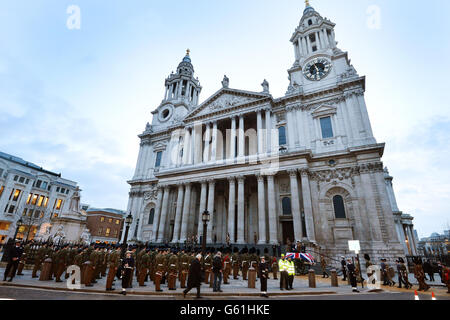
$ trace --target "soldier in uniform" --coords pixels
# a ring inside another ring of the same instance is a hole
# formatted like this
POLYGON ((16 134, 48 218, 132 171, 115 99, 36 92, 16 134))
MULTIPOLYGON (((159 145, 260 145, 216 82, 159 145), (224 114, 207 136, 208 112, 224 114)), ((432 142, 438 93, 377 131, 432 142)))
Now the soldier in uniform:
POLYGON ((212 267, 212 259, 211 252, 212 251, 208 250, 204 259, 205 280, 205 284, 209 284, 210 280, 210 276, 212 267))
POLYGON ((53 252, 52 255, 52 271, 51 274, 53 275, 51 276, 56 278, 56 282, 61 282, 61 281, 58 276, 58 272, 60 268, 60 262, 63 258, 61 253, 62 249, 58 247, 55 247, 53 252))
POLYGON ((42 263, 45 259, 47 249, 47 245, 46 243, 38 249, 35 255, 34 263, 34 267, 32 273, 32 278, 38 278, 37 273, 41 268, 42 263))
POLYGON ((165 272, 165 259, 164 254, 165 256, 165 252, 164 250, 160 250, 156 255, 155 260, 155 289, 158 293, 162 291, 160 287, 161 282, 165 272))
POLYGON ((32 241, 24 246, 23 253, 18 266, 17 273, 18 276, 24 275, 22 272, 25 265, 30 255, 32 246, 34 243, 33 239, 32 241))
POLYGON ((171 290, 176 290, 176 281, 179 267, 178 266, 178 258, 175 251, 173 250, 171 255, 169 259, 168 260, 168 289, 171 290))
MULTIPOLYGON (((85 286, 89 287, 93 287, 92 283, 97 283, 96 279, 95 281, 96 272, 98 261, 99 256, 97 251, 98 247, 97 246, 96 250, 92 250, 89 255, 89 259, 90 265, 89 263, 88 268, 86 271, 87 273, 85 286)), ((87 252, 89 253, 89 249, 87 252)))
POLYGON ((57 254, 56 273, 55 278, 56 276, 56 282, 63 282, 60 278, 64 272, 66 265, 66 261, 68 253, 68 251, 67 246, 63 246, 59 251, 57 254))
POLYGON ((186 283, 188 272, 189 274, 190 257, 182 250, 180 257, 179 256, 180 262, 179 266, 180 268, 180 275, 179 273, 180 281, 180 287, 184 289, 185 287, 186 289, 186 283))
POLYGON ((234 280, 237 280, 239 275, 240 265, 241 265, 238 252, 239 252, 238 248, 234 248, 232 258, 233 277, 234 280))
POLYGON ((258 275, 258 272, 259 258, 257 254, 257 252, 255 248, 253 248, 250 250, 249 261, 249 266, 255 270, 256 270, 256 274, 258 275))
POLYGON ((106 284, 106 289, 107 291, 111 291, 115 290, 112 286, 120 264, 120 254, 121 250, 120 246, 118 246, 108 254, 108 258, 107 258, 109 270, 108 271, 107 279, 106 284))
POLYGON ((278 280, 278 270, 279 272, 278 260, 276 256, 274 256, 270 259, 272 259, 271 266, 274 279, 274 280, 278 280))
POLYGON ((408 272, 406 266, 405 266, 403 258, 400 257, 397 261, 397 267, 398 275, 399 287, 397 288, 402 288, 402 284, 404 284, 406 289, 410 289, 412 286, 408 279, 408 272))
POLYGON ((225 254, 223 260, 224 269, 223 270, 223 274, 224 284, 229 284, 229 276, 231 273, 231 262, 230 251, 228 248, 225 252, 225 254))
POLYGON ((269 270, 268 265, 265 260, 265 256, 263 256, 261 257, 261 261, 259 264, 259 277, 261 281, 261 296, 264 297, 268 298, 267 291, 267 281, 269 274, 269 270))
POLYGON ((250 256, 248 253, 248 249, 246 248, 245 247, 242 251, 241 255, 242 267, 242 276, 244 281, 248 280, 247 279, 248 271, 250 264, 250 260, 249 262, 250 256))
POLYGON ((321 256, 321 267, 323 275, 322 279, 323 278, 328 278, 330 277, 326 270, 327 266, 327 262, 324 256, 321 256))
POLYGON ((147 285, 145 285, 145 280, 147 276, 150 265, 150 260, 149 249, 145 250, 144 249, 144 254, 141 255, 140 260, 140 269, 138 274, 139 274, 138 278, 139 286, 143 287, 147 285))
POLYGON ((422 262, 420 259, 416 259, 414 263, 414 275, 417 280, 419 284, 419 288, 418 291, 426 291, 430 289, 430 287, 425 281, 425 274, 422 266, 422 262))

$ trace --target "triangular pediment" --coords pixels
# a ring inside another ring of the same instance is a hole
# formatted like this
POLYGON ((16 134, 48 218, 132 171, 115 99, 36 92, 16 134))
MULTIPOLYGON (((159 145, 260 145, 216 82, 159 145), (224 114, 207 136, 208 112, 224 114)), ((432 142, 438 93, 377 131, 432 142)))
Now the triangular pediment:
POLYGON ((186 116, 185 121, 199 117, 201 117, 219 112, 233 109, 238 106, 242 106, 247 104, 253 102, 264 99, 270 98, 272 96, 270 94, 245 91, 233 89, 223 88, 217 92, 200 105, 194 110, 186 116))
POLYGON ((329 105, 321 105, 312 112, 312 116, 315 117, 321 117, 323 116, 336 114, 337 108, 333 106, 329 105))

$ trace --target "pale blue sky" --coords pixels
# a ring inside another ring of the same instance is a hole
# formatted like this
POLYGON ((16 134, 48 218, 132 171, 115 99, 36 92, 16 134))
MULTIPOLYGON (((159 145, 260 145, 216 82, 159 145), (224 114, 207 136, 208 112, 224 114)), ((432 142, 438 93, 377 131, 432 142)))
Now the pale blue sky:
MULTIPOLYGON (((224 74, 230 77, 230 87, 260 91, 262 79, 268 79, 274 97, 282 96, 288 87, 287 70, 294 61, 294 51, 289 40, 302 15, 304 4, 302 0, 227 0, 120 1, 92 0, 0 0, 0 150, 36 163, 78 182, 82 189, 82 202, 98 207, 126 208, 129 188, 126 182, 133 176, 139 143, 137 136, 151 120, 151 113, 161 101, 164 93, 164 80, 183 58, 186 48, 190 48, 195 71, 203 87, 201 101, 219 89, 224 74), (69 30, 66 26, 68 5, 77 5, 81 10, 81 30, 69 30)), ((450 1, 372 0, 311 0, 312 7, 335 22, 338 47, 347 52, 359 74, 367 76, 367 103, 375 135, 378 141, 387 143, 384 160, 394 178, 394 185, 400 210, 412 214, 420 236, 442 231, 450 221, 450 170, 447 162, 450 157, 449 74, 450 40, 450 1), (381 13, 380 29, 368 28, 367 8, 377 5, 381 13)))

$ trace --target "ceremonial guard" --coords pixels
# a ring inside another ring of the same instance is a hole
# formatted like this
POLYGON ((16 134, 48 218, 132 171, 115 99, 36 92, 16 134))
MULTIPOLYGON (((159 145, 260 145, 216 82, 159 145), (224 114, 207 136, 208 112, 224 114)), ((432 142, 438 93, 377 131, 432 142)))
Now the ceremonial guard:
POLYGON ((269 274, 269 271, 268 264, 265 259, 265 255, 261 257, 261 261, 259 264, 259 276, 261 283, 261 296, 264 297, 268 298, 267 291, 267 282, 269 274))
POLYGON ((56 266, 56 274, 55 276, 56 280, 54 281, 59 282, 64 282, 60 279, 62 275, 63 274, 66 267, 66 261, 68 253, 68 251, 67 246, 64 246, 58 253, 56 259, 57 259, 56 266))
POLYGON ((239 252, 238 248, 234 248, 232 258, 233 277, 234 280, 237 280, 239 275, 239 271, 241 263, 240 260, 239 252))
POLYGON ((425 274, 422 265, 422 261, 418 258, 417 257, 414 263, 414 275, 417 280, 419 284, 419 288, 418 291, 426 291, 430 289, 430 287, 425 281, 425 274))
POLYGON ((272 260, 271 266, 274 279, 274 280, 278 280, 278 269, 279 271, 278 261, 276 256, 274 256, 270 259, 272 260))
POLYGON ((146 286, 145 283, 145 279, 146 279, 150 264, 150 259, 149 250, 145 249, 143 254, 140 255, 140 260, 138 276, 138 280, 139 286, 143 287, 146 286))
POLYGON ((126 289, 130 287, 130 283, 132 282, 133 272, 135 265, 135 260, 132 256, 132 252, 127 250, 126 257, 122 262, 122 294, 126 296, 126 289))
POLYGON ((408 276, 408 272, 404 262, 403 258, 400 257, 397 261, 397 268, 399 285, 398 288, 402 289, 402 285, 403 283, 406 289, 410 289, 412 286, 412 285, 409 281, 408 276))
POLYGON ((176 283, 178 267, 178 258, 174 251, 173 251, 169 259, 168 272, 168 289, 171 290, 176 290, 176 283))
POLYGON ((223 274, 223 280, 225 285, 228 284, 229 284, 229 276, 231 272, 231 262, 230 251, 227 249, 224 257, 223 260, 224 269, 223 274))
POLYGON ((156 248, 155 250, 151 250, 149 254, 150 256, 150 266, 149 270, 150 280, 154 282, 155 282, 156 263, 157 250, 156 248))
POLYGON ((342 281, 346 281, 347 280, 347 276, 346 261, 344 256, 342 256, 341 259, 341 264, 343 277, 342 281))
POLYGON ((186 289, 186 280, 189 272, 190 258, 184 251, 181 252, 180 261, 180 273, 179 277, 180 281, 180 287, 184 289, 185 287, 186 289))
POLYGON ((155 262, 156 266, 155 273, 155 290, 156 292, 160 292, 162 291, 160 287, 162 280, 163 277, 165 273, 165 261, 164 254, 165 254, 163 250, 156 255, 155 262))
POLYGON ((60 265, 61 261, 63 264, 65 259, 62 256, 62 249, 61 249, 58 247, 56 247, 53 252, 52 257, 52 270, 51 268, 52 277, 54 277, 56 278, 56 282, 63 282, 59 279, 58 274, 59 270, 61 269, 60 265))
POLYGON ((32 278, 38 278, 37 273, 41 268, 42 264, 45 259, 46 254, 46 250, 47 244, 42 245, 37 251, 35 255, 34 262, 34 267, 32 273, 32 278))
POLYGON ((327 262, 324 256, 322 256, 321 259, 321 267, 323 275, 322 279, 323 278, 328 278, 330 277, 326 270, 327 266, 327 262))
POLYGON ((120 246, 117 246, 115 250, 111 251, 108 255, 108 266, 109 268, 106 283, 106 290, 109 291, 116 290, 112 287, 114 280, 117 271, 120 264, 120 246))
POLYGON ((353 292, 359 292, 359 290, 357 288, 357 281, 356 268, 352 260, 352 259, 348 258, 347 261, 348 262, 346 267, 348 271, 348 275, 352 289, 353 292))
POLYGON ((211 252, 208 250, 204 259, 205 280, 205 284, 209 284, 211 276, 212 263, 212 259, 211 252))
POLYGON ((250 260, 249 262, 250 257, 248 254, 248 249, 246 248, 244 249, 243 249, 241 254, 242 268, 242 276, 244 281, 248 280, 247 279, 248 271, 250 264, 250 260))
POLYGON ((27 261, 31 254, 32 245, 34 244, 33 239, 31 242, 25 245, 23 249, 23 253, 18 265, 17 274, 19 276, 24 275, 22 272, 25 265, 27 261))

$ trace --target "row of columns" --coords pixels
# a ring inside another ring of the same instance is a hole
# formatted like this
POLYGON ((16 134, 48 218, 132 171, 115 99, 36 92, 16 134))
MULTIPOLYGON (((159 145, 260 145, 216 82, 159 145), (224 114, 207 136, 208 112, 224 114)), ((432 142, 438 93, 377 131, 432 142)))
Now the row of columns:
MULTIPOLYGON (((177 145, 176 153, 177 159, 171 164, 180 165, 192 165, 198 163, 205 163, 216 162, 218 154, 217 150, 218 142, 218 125, 217 121, 206 122, 204 134, 205 143, 203 148, 203 124, 195 125, 191 127, 186 127, 184 134, 184 147, 182 157, 179 159, 181 151, 181 146, 177 145), (197 148, 202 147, 201 153, 197 148), (202 138, 198 139, 200 135, 202 138)), ((240 114, 231 118, 231 125, 229 154, 225 155, 225 159, 245 158, 245 114, 240 114), (237 153, 236 150, 236 139, 237 141, 237 153)), ((257 110, 257 148, 258 154, 270 154, 272 149, 272 119, 271 110, 257 110), (263 112, 265 112, 265 127, 262 117, 263 112)), ((180 140, 178 135, 173 135, 171 143, 173 147, 176 139, 180 140)))
MULTIPOLYGON (((274 175, 265 175, 257 174, 258 194, 258 220, 259 244, 274 244, 278 243, 276 200, 274 175), (267 200, 265 189, 267 180, 267 200)), ((301 240, 307 237, 310 241, 315 241, 314 222, 308 172, 300 169, 303 204, 307 234, 303 234, 303 225, 298 184, 298 169, 293 169, 288 171, 290 178, 295 240, 301 240)), ((245 244, 245 176, 232 176, 228 178, 229 188, 228 215, 226 232, 230 234, 231 242, 237 244, 245 244), (235 221, 237 207, 237 226, 235 221)), ((178 194, 174 228, 173 243, 182 243, 187 239, 189 222, 194 221, 190 207, 192 187, 192 183, 178 184, 178 194)), ((207 242, 212 244, 214 214, 215 216, 215 180, 201 181, 200 205, 198 213, 198 224, 197 235, 203 235, 202 213, 206 210, 210 213, 210 221, 207 232, 207 242)), ((153 227, 154 241, 161 243, 165 241, 164 236, 167 226, 167 219, 170 188, 166 185, 158 195, 157 206, 155 210, 155 221, 153 227)))
POLYGON ((334 35, 334 30, 331 30, 331 34, 329 36, 327 29, 323 27, 323 29, 310 33, 304 36, 300 36, 295 43, 295 53, 297 61, 301 56, 303 57, 313 53, 313 45, 310 39, 310 35, 314 33, 316 40, 316 45, 318 50, 330 48, 334 48, 336 45, 334 35))

